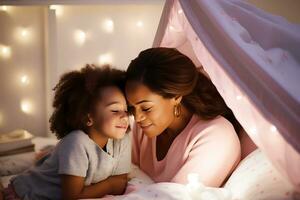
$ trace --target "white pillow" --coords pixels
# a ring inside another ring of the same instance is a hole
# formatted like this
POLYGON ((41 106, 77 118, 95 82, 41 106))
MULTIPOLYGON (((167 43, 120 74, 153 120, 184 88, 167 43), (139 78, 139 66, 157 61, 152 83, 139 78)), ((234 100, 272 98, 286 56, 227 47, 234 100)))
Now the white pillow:
POLYGON ((245 158, 241 162, 230 177, 226 183, 224 187, 225 188, 230 190, 232 195, 232 199, 237 200, 255 200, 259 199, 270 200, 282 200, 299 199, 299 193, 294 192, 293 187, 288 181, 283 178, 279 172, 275 169, 271 163, 261 151, 262 150, 257 149, 245 158))

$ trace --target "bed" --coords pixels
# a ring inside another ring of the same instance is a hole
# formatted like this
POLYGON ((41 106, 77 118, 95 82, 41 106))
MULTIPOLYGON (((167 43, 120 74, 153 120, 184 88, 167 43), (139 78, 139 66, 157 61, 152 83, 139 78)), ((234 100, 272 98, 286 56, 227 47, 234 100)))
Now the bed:
MULTIPOLYGON (((249 200, 260 199, 284 200, 289 199, 300 199, 300 136, 299 132, 300 118, 300 92, 299 88, 300 66, 300 26, 289 22, 281 17, 270 14, 242 0, 229 0, 225 1, 209 0, 190 1, 178 0, 167 0, 162 15, 153 46, 174 47, 189 56, 210 78, 243 127, 247 140, 254 146, 245 155, 243 159, 231 175, 222 188, 212 188, 206 187, 199 182, 196 174, 189 174, 189 184, 183 185, 172 183, 154 183, 150 178, 136 167, 132 166, 131 179, 128 184, 127 194, 120 196, 108 196, 102 199, 237 199, 249 200)), ((1 177, 2 183, 7 183, 8 177, 1 177)), ((242 149, 247 147, 242 142, 242 149)), ((48 143, 46 138, 44 143, 48 143)))

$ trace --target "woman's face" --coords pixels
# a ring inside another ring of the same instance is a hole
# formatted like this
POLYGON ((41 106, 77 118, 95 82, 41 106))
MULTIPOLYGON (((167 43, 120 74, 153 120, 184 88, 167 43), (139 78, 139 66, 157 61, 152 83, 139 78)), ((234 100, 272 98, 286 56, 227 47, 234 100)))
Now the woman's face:
POLYGON ((141 83, 136 81, 128 81, 126 85, 126 95, 129 105, 133 112, 135 120, 142 129, 144 134, 151 138, 160 134, 174 121, 174 115, 173 113, 175 104, 176 104, 175 98, 167 99, 151 91, 148 87, 141 83))
POLYGON ((92 116, 93 124, 93 128, 103 135, 112 138, 118 139, 122 138, 125 134, 129 124, 128 119, 126 99, 125 99, 124 95, 120 89, 114 86, 110 86, 108 87, 102 88, 100 93, 101 99, 97 104, 95 108, 95 112, 92 116))

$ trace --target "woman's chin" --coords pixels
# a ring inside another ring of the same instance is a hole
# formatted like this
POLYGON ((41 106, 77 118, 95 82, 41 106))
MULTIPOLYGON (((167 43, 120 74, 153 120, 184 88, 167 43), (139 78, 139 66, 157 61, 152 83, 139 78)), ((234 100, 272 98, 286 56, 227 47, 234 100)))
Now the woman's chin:
POLYGON ((150 138, 155 138, 153 137, 157 136, 157 134, 153 132, 147 131, 143 131, 143 132, 146 136, 150 138))

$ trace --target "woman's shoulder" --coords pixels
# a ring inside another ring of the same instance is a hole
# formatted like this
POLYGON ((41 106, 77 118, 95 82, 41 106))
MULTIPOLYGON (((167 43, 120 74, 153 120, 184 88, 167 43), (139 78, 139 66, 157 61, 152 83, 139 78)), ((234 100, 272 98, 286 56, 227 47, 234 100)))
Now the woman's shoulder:
POLYGON ((208 137, 213 139, 222 140, 222 139, 227 140, 234 140, 235 142, 239 141, 237 134, 233 126, 227 119, 222 116, 219 116, 215 118, 210 120, 203 120, 199 117, 196 117, 195 122, 192 126, 191 131, 195 138, 196 137, 208 137))

